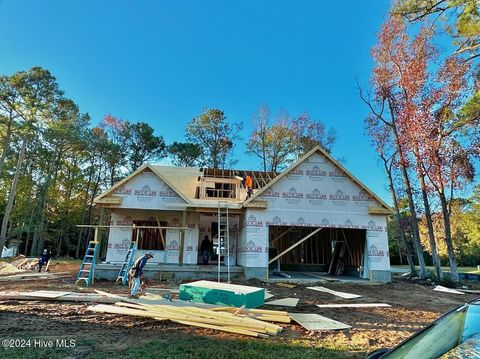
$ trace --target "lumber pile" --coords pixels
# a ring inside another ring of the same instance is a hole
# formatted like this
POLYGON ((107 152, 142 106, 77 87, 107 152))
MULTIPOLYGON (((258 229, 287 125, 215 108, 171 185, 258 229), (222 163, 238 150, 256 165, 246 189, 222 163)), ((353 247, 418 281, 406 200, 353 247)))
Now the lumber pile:
MULTIPOLYGON (((189 303, 178 301, 171 303, 160 297, 149 295, 149 300, 135 300, 120 298, 123 300, 114 304, 116 305, 107 305, 101 304, 93 306, 89 306, 88 310, 101 313, 119 314, 142 317, 152 318, 158 320, 167 320, 186 325, 217 330, 232 333, 261 338, 266 338, 277 335, 283 328, 270 322, 285 323, 290 323, 290 318, 287 312, 257 309, 251 309, 231 307, 208 306, 200 307, 195 303, 189 303), (156 300, 165 302, 169 304, 150 304, 156 300)), ((97 291, 98 293, 106 295, 110 297, 118 297, 108 293, 97 291)))
POLYGON ((8 261, 0 262, 0 276, 7 275, 21 273, 26 271, 35 269, 38 264, 38 258, 27 258, 22 255, 20 255, 8 261))

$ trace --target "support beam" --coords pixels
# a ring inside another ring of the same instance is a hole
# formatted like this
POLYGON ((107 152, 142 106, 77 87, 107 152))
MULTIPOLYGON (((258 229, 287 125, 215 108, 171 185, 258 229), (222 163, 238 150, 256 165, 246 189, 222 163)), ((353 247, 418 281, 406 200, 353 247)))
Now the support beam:
POLYGON ((187 227, 179 227, 159 226, 137 226, 117 225, 76 225, 76 227, 85 228, 136 228, 140 228, 161 229, 172 229, 183 230, 190 229, 187 227))
POLYGON ((289 227, 289 229, 281 234, 281 235, 277 237, 270 242, 270 244, 273 244, 287 234, 293 229, 296 227, 289 227))
POLYGON ((163 229, 161 227, 160 221, 158 217, 159 216, 154 217, 156 218, 157 224, 159 228, 159 231, 160 235, 164 250, 166 250, 166 244, 163 234, 163 229))
MULTIPOLYGON (((184 248, 185 236, 185 230, 181 230, 180 233, 179 260, 179 265, 182 265, 183 263, 184 248)), ((182 227, 185 228, 187 223, 187 213, 188 212, 184 211, 182 213, 182 227)))
POLYGON ((275 261, 279 258, 293 249, 320 231, 323 228, 319 227, 321 228, 318 228, 311 233, 306 236, 279 254, 269 261, 269 264, 273 263, 275 261))

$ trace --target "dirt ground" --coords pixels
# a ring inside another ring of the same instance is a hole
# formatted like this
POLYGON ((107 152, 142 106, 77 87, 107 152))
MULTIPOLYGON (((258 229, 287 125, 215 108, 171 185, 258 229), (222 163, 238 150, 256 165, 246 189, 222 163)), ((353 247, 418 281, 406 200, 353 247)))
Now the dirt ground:
MULTIPOLYGON (((401 279, 396 279, 388 285, 356 284, 334 282, 321 284, 331 289, 362 295, 360 299, 348 300, 308 289, 303 285, 298 285, 292 289, 281 287, 273 283, 265 283, 258 281, 251 281, 239 283, 267 288, 276 298, 295 297, 301 300, 296 308, 265 306, 266 309, 283 310, 292 312, 317 313, 353 326, 350 330, 331 332, 309 332, 296 324, 284 325, 284 331, 270 340, 286 344, 318 347, 337 350, 347 357, 361 358, 368 352, 381 347, 392 347, 446 312, 467 301, 474 299, 476 295, 467 295, 463 296, 433 291, 431 286, 412 283, 401 279), (318 308, 314 304, 355 303, 389 303, 392 308, 318 308)), ((173 340, 180 334, 212 337, 219 340, 226 339, 246 339, 240 336, 203 329, 189 327, 166 321, 89 312, 85 303, 0 300, 0 338, 12 338, 39 335, 47 337, 82 338, 84 345, 77 345, 69 357, 76 358, 84 358, 90 355, 89 339, 116 352, 120 352, 135 344, 152 340, 173 340)), ((0 291, 60 290, 75 291, 74 276, 78 268, 78 264, 58 264, 51 267, 52 272, 68 271, 72 273, 72 278, 43 281, 36 280, 0 284, 0 291)), ((98 289, 114 293, 127 293, 126 287, 118 286, 111 282, 99 281, 86 291, 98 289)), ((171 282, 152 282, 153 287, 178 288, 179 283, 171 282)))

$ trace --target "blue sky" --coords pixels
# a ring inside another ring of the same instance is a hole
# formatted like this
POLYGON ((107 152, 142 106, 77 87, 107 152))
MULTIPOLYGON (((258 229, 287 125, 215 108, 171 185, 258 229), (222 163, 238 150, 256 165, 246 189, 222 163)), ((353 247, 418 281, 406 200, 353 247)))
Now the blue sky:
MULTIPOLYGON (((191 1, 47 0, 1 0, 0 5, 0 31, 3 35, 0 50, 0 74, 8 74, 37 65, 47 68, 56 76, 62 89, 97 123, 107 114, 132 121, 149 122, 168 143, 183 140, 185 125, 205 107, 223 109, 230 120, 244 122, 243 138, 247 139, 252 127, 252 117, 260 105, 267 104, 273 114, 286 109, 292 116, 304 112, 336 129, 338 138, 333 150, 334 157, 344 157, 348 169, 384 199, 390 202, 384 174, 363 130, 363 121, 368 112, 358 95, 355 78, 366 85, 373 65, 370 55, 370 49, 390 7, 389 0, 311 1, 220 1, 191 1)), ((244 142, 237 144, 235 152, 239 168, 260 168, 260 160, 245 154, 244 142)))

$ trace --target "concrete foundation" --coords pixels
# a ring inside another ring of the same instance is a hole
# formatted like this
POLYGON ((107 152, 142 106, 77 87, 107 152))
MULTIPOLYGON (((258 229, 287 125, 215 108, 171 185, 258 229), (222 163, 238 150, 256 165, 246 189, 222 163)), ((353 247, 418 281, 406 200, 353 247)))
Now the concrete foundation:
POLYGON ((254 279, 267 280, 268 278, 268 268, 260 267, 244 267, 244 274, 246 279, 254 279))
MULTIPOLYGON (((214 265, 186 265, 152 264, 147 264, 144 269, 144 277, 151 278, 157 280, 174 280, 197 279, 217 279, 218 275, 218 267, 214 265)), ((121 263, 98 263, 95 268, 95 279, 99 279, 116 280, 121 267, 121 263)), ((230 268, 230 275, 231 279, 244 279, 244 267, 234 266, 230 268)), ((227 278, 227 267, 223 266, 221 268, 221 278, 227 278)))
POLYGON ((391 273, 390 271, 378 270, 370 270, 369 273, 369 280, 375 282, 386 283, 390 283, 391 281, 391 273))

